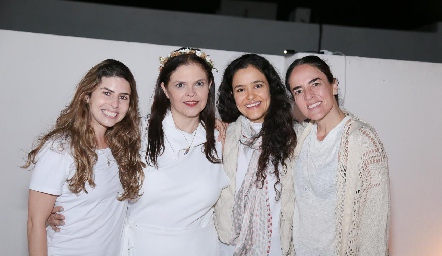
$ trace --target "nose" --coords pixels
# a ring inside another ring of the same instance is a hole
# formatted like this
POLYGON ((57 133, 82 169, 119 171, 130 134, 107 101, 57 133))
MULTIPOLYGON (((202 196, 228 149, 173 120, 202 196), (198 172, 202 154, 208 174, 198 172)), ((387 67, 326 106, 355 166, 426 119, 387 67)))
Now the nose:
POLYGON ((189 86, 187 91, 186 94, 187 96, 191 97, 195 96, 196 93, 194 88, 193 86, 189 86))
POLYGON ((314 95, 311 90, 310 88, 306 88, 304 91, 304 100, 308 100, 313 98, 314 96, 314 95))
POLYGON ((119 97, 117 96, 113 96, 111 100, 110 105, 114 108, 118 108, 119 106, 119 97))
POLYGON ((251 100, 253 100, 255 97, 255 95, 253 91, 249 90, 247 90, 246 94, 247 92, 246 99, 251 100))

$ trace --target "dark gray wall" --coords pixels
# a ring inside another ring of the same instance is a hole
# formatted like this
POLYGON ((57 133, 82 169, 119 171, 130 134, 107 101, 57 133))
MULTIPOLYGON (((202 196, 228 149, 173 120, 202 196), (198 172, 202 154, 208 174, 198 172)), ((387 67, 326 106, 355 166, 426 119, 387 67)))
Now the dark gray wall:
MULTIPOLYGON (((154 10, 56 0, 0 0, 0 29, 32 32, 81 37, 159 44, 164 45, 178 45, 244 52, 251 52, 276 55, 282 55, 284 49, 292 49, 298 52, 317 51, 319 42, 319 25, 235 17, 154 10)), ((354 56, 442 63, 442 23, 432 24, 430 31, 414 32, 357 28, 327 25, 323 25, 323 31, 321 49, 337 52, 350 56, 354 56)))

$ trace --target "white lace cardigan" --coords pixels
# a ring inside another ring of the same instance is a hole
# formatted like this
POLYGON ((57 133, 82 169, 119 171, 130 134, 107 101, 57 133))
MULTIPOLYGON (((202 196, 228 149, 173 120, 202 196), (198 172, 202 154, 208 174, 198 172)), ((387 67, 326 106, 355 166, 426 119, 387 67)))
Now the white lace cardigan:
MULTIPOLYGON (((227 244, 232 240, 233 228, 233 214, 234 200, 236 188, 236 172, 238 160, 238 153, 241 130, 241 122, 239 120, 229 125, 226 134, 226 138, 223 151, 223 166, 225 171, 231 182, 229 186, 222 190, 221 195, 215 206, 214 218, 220 241, 227 244)), ((294 255, 293 246, 293 234, 292 230, 293 224, 294 202, 294 192, 293 167, 294 161, 287 162, 287 167, 282 170, 280 175, 281 189, 281 206, 280 221, 279 225, 280 229, 281 246, 283 256, 290 256, 294 255)))
MULTIPOLYGON (((368 123, 364 122, 350 113, 344 111, 350 118, 345 125, 341 141, 339 153, 337 176, 336 235, 335 233, 336 242, 335 255, 355 255, 362 256, 371 255, 375 256, 388 255, 389 222, 390 216, 389 174, 387 156, 383 146, 375 130, 368 123)), ((299 155, 304 141, 314 124, 310 123, 304 127, 297 125, 298 142, 295 152, 295 161, 299 155)))

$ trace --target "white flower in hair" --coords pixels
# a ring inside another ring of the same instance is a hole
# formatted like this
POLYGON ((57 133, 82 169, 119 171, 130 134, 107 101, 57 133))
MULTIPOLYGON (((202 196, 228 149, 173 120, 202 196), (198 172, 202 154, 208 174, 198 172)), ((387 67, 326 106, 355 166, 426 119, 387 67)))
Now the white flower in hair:
POLYGON ((217 72, 219 71, 214 67, 214 64, 211 58, 199 49, 192 48, 186 47, 188 48, 181 48, 172 52, 173 53, 168 54, 166 58, 161 57, 159 58, 160 62, 160 65, 159 70, 161 71, 162 69, 169 59, 178 56, 185 54, 194 54, 199 57, 205 60, 208 65, 217 72))

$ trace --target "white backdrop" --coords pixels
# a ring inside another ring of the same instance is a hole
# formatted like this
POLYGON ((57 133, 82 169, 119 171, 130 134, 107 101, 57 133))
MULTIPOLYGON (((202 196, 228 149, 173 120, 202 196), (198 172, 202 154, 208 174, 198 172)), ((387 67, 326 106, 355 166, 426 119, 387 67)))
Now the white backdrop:
MULTIPOLYGON (((344 107, 369 122, 377 129, 389 156, 392 196, 392 215, 391 248, 392 255, 442 255, 442 188, 437 184, 442 178, 442 162, 440 146, 442 142, 442 100, 442 64, 437 64, 326 55, 322 57, 328 60, 340 82, 341 94, 345 96, 344 107)), ((158 71, 158 58, 181 46, 169 46, 68 37, 0 30, 0 84, 4 95, 0 104, 5 113, 0 130, 1 152, 1 170, 0 189, 2 210, 0 214, 0 241, 1 255, 27 255, 26 240, 27 196, 30 172, 19 168, 35 139, 52 126, 59 113, 70 100, 77 84, 90 67, 105 59, 112 58, 122 61, 131 69, 137 81, 140 98, 141 114, 148 113, 151 95, 158 71)), ((228 62, 243 53, 208 49, 203 49, 212 57, 219 72, 215 74, 215 81, 218 86, 224 69, 228 62)), ((279 56, 264 55, 283 74, 288 63, 303 53, 287 58, 279 56)))

